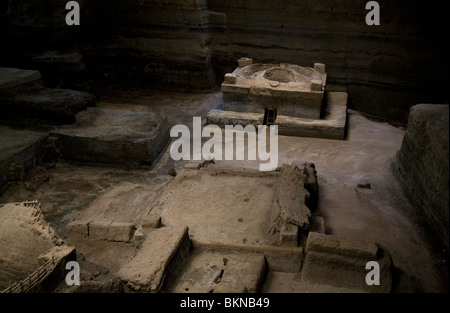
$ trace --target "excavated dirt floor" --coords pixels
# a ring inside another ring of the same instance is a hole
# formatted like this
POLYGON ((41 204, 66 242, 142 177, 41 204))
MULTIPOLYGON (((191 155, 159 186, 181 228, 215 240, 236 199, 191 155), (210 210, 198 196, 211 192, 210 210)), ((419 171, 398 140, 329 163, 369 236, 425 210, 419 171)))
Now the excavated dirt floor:
MULTIPOLYGON (((327 234, 343 237, 353 237, 375 241, 389 251, 396 269, 394 273, 394 292, 448 292, 448 279, 447 262, 436 248, 431 245, 432 239, 422 227, 392 170, 395 155, 400 148, 405 131, 388 124, 369 120, 356 112, 349 109, 348 120, 348 132, 346 140, 334 140, 279 136, 279 159, 278 164, 309 161, 315 163, 319 185, 319 200, 316 213, 324 218, 327 234), (369 184, 371 188, 360 188, 369 184)), ((157 188, 174 177, 168 174, 172 168, 177 172, 188 162, 171 160, 167 147, 152 167, 129 167, 83 164, 61 160, 47 170, 49 178, 34 191, 26 189, 23 182, 11 183, 4 188, 0 196, 0 203, 39 199, 46 220, 51 224, 62 238, 66 238, 66 226, 84 209, 98 197, 122 182, 143 184, 157 188)), ((169 127, 181 123, 192 129, 192 116, 205 116, 210 110, 221 104, 221 91, 203 94, 188 94, 160 91, 132 90, 127 91, 105 90, 96 105, 106 108, 161 112, 168 114, 169 127)), ((73 240, 70 244, 90 262, 104 266, 114 273, 137 252, 132 244, 94 241, 73 240)), ((186 205, 193 206, 204 197, 213 197, 219 201, 230 198, 230 193, 240 191, 236 186, 250 186, 242 191, 264 203, 271 195, 266 189, 251 185, 247 178, 237 177, 231 182, 235 188, 223 191, 214 189, 213 180, 207 184, 198 184, 199 189, 211 185, 209 190, 192 190, 192 197, 185 199, 186 205)), ((268 271, 262 288, 262 292, 302 292, 329 291, 312 286, 308 289, 298 283, 300 274, 268 271)), ((243 168, 258 169, 258 161, 216 161, 217 165, 224 168, 239 169, 243 168)), ((206 227, 193 234, 207 239, 210 231, 212 238, 218 235, 217 230, 206 227)), ((169 218, 176 219, 175 215, 169 218)))

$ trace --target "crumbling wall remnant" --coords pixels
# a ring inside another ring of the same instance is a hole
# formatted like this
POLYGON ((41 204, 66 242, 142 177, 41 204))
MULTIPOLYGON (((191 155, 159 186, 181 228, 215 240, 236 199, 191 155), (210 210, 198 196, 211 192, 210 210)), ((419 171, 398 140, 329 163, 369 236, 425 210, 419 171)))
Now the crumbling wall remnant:
POLYGON ((396 166, 397 173, 403 183, 405 189, 423 218, 426 226, 430 227, 447 249, 449 241, 449 105, 419 104, 411 108, 408 125, 401 148, 397 155, 396 166))

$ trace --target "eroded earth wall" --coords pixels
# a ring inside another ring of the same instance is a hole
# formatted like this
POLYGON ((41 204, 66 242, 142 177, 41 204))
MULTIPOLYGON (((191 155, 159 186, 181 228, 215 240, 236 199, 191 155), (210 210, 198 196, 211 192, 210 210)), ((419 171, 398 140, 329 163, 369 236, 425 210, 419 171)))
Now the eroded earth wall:
POLYGON ((65 26, 66 0, 0 0, 0 34, 3 44, 1 66, 10 67, 32 66, 32 56, 48 50, 71 50, 81 54, 89 72, 97 83, 134 87, 140 85, 174 87, 184 90, 210 89, 214 83, 221 84, 224 73, 231 72, 236 66, 236 60, 245 55, 260 63, 285 62, 311 67, 316 62, 327 64, 327 90, 349 92, 349 107, 384 120, 406 124, 410 107, 417 103, 449 103, 445 89, 449 82, 448 71, 446 10, 438 3, 431 5, 418 1, 380 1, 380 25, 367 26, 366 21, 366 0, 291 1, 285 0, 173 0, 126 1, 122 0, 79 0, 81 11, 81 26, 65 26))
MULTIPOLYGON (((327 67, 327 91, 347 91, 349 95, 349 106, 370 115, 391 121, 407 121, 409 107, 418 103, 440 103, 449 98, 444 93, 445 85, 437 86, 443 81, 448 82, 448 64, 445 47, 448 37, 445 33, 444 22, 447 18, 440 7, 428 5, 420 1, 378 1, 380 8, 380 26, 368 26, 365 21, 366 15, 370 10, 365 9, 367 1, 361 0, 351 1, 337 0, 327 1, 249 0, 245 1, 223 0, 208 0, 209 11, 225 13, 227 26, 225 34, 228 40, 228 55, 223 54, 223 39, 213 46, 213 58, 220 59, 215 64, 226 64, 225 56, 234 61, 243 56, 252 57, 255 63, 286 62, 312 67, 315 62, 324 63, 327 67)), ((217 33, 220 28, 217 22, 217 33)))
POLYGON ((419 210, 426 225, 430 227, 442 244, 448 248, 449 242, 449 130, 449 105, 419 104, 411 108, 407 130, 402 145, 397 157, 396 168, 407 192, 419 210))

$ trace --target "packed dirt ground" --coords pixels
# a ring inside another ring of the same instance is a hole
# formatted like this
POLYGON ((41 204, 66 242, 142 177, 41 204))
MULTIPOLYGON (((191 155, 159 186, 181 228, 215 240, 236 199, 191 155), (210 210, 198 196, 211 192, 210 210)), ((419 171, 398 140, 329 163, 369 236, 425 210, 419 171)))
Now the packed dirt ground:
MULTIPOLYGON (((306 161, 315 163, 319 185, 319 199, 316 213, 324 218, 327 234, 345 237, 354 237, 375 241, 390 252, 395 269, 393 287, 395 292, 448 292, 448 261, 445 257, 446 253, 433 245, 433 239, 420 224, 420 218, 404 194, 402 187, 393 172, 393 164, 397 152, 400 148, 405 130, 388 124, 370 120, 355 111, 349 110, 347 136, 345 140, 335 140, 279 136, 279 164, 306 161)), ((187 161, 172 161, 167 147, 152 167, 112 166, 93 164, 84 164, 62 160, 46 168, 48 176, 35 191, 26 189, 23 182, 11 183, 2 190, 0 203, 14 202, 38 199, 45 218, 62 238, 66 237, 66 225, 94 200, 121 182, 128 182, 148 185, 157 188, 173 178, 173 170, 178 173, 187 161)), ((191 128, 193 116, 205 116, 209 110, 221 104, 221 92, 190 94, 162 91, 134 90, 110 90, 103 91, 97 102, 98 107, 144 111, 163 112, 167 114, 170 127, 181 123, 191 128)), ((88 261, 106 268, 113 273, 135 253, 135 246, 123 243, 99 242, 91 240, 88 245, 70 241, 88 261)), ((268 272, 262 292, 299 292, 296 273, 268 272)), ((258 161, 216 161, 217 165, 226 168, 258 168, 258 161)), ((237 177, 235 184, 246 184, 237 177)), ((200 200, 194 196, 185 202, 200 200)), ((31 172, 25 180, 33 179, 31 172)), ((215 191, 211 196, 220 198, 215 191)), ((259 190, 251 190, 256 194, 259 190)))

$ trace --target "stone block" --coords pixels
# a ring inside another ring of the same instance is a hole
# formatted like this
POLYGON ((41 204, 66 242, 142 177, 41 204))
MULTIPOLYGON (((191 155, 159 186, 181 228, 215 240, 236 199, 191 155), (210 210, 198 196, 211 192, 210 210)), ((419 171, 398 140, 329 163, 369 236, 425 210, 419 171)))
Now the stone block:
POLYGON ((144 230, 145 231, 150 230, 148 229, 159 228, 161 225, 161 217, 159 214, 155 213, 149 213, 149 214, 145 216, 142 220, 142 227, 144 230))
POLYGON ((314 69, 320 73, 324 74, 325 72, 326 74, 326 68, 325 64, 321 63, 314 63, 314 69))
POLYGON ((243 57, 239 59, 238 62, 239 67, 242 67, 253 64, 253 60, 251 58, 243 57))
POLYGON ((340 254, 346 256, 365 257, 369 258, 376 259, 379 248, 376 242, 353 238, 339 238, 339 244, 340 254))
POLYGON ((165 227, 152 230, 147 236, 147 238, 139 251, 132 260, 123 266, 118 273, 119 278, 130 288, 135 291, 142 292, 158 292, 163 286, 168 272, 172 271, 171 265, 175 260, 185 258, 192 244, 189 238, 188 229, 186 226, 182 227, 178 226, 176 227, 165 227), (177 256, 181 253, 181 257, 177 256))
POLYGON ((337 237, 329 235, 313 232, 309 232, 306 244, 306 252, 313 251, 323 252, 330 253, 339 254, 339 242, 337 237))
POLYGON ((89 223, 89 239, 96 240, 101 240, 123 242, 129 242, 134 234, 135 229, 135 225, 131 223, 115 222, 96 222, 89 223))
POLYGON ((318 91, 318 92, 322 91, 322 81, 320 80, 312 80, 311 83, 311 91, 318 91))
POLYGON ((232 74, 228 73, 224 75, 226 76, 225 77, 224 82, 227 84, 235 84, 236 82, 236 76, 232 74))
POLYGON ((297 246, 298 242, 298 239, 299 227, 295 225, 289 224, 291 223, 287 223, 281 228, 280 232, 279 241, 279 245, 288 246, 297 246))
POLYGON ((68 237, 71 238, 84 239, 88 239, 89 235, 89 222, 83 221, 75 221, 77 220, 70 222, 66 227, 66 232, 68 237))

